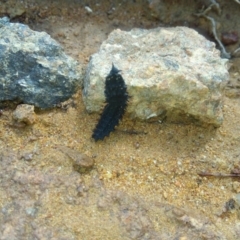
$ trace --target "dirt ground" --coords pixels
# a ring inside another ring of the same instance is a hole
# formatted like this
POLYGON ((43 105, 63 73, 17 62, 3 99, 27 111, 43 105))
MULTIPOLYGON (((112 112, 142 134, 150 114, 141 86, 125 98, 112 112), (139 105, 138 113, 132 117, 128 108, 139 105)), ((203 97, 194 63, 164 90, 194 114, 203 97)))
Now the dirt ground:
MULTIPOLYGON (((80 91, 61 107, 44 111, 36 110, 38 120, 34 125, 21 128, 13 124, 11 107, 6 106, 2 108, 0 120, 0 148, 2 165, 0 165, 0 205, 4 214, 0 215, 2 239, 188 239, 240 239, 240 186, 239 177, 201 177, 198 173, 205 172, 220 174, 240 173, 240 101, 239 97, 240 65, 240 58, 232 58, 230 62, 230 78, 224 98, 224 124, 219 128, 204 128, 192 125, 160 123, 150 123, 134 121, 125 117, 114 133, 102 141, 95 142, 90 137, 99 117, 98 114, 88 114, 85 110, 80 91), (96 161, 93 170, 83 174, 75 172, 72 167, 72 162, 58 147, 65 146, 88 155, 96 161), (25 229, 15 231, 20 226, 25 229)), ((26 23, 34 30, 47 32, 62 45, 66 52, 80 63, 84 70, 91 55, 97 51, 110 32, 117 27, 127 31, 133 27, 150 28, 158 26, 182 25, 193 27, 211 39, 208 21, 192 16, 208 1, 197 1, 191 5, 187 1, 162 1, 162 5, 157 8, 151 6, 148 1, 20 1, 1 1, 1 16, 8 15, 13 21, 26 23)), ((231 1, 219 1, 222 7, 221 16, 213 10, 212 14, 219 22, 218 30, 222 32, 239 31, 240 27, 239 18, 240 5, 231 1)), ((239 46, 239 41, 235 45, 231 45, 226 49, 231 52, 239 46)))

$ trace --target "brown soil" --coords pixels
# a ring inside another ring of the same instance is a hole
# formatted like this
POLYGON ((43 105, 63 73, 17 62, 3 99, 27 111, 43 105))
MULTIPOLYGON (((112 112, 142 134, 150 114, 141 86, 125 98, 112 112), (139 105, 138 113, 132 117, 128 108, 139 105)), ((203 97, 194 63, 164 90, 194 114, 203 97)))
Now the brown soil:
MULTIPOLYGON (((226 209, 226 203, 240 192, 240 183, 238 177, 201 177, 197 173, 205 172, 228 174, 232 171, 240 172, 240 109, 239 88, 240 72, 239 57, 231 61, 231 76, 224 101, 224 123, 219 129, 203 128, 192 125, 140 122, 125 118, 114 132, 102 141, 95 142, 90 138, 99 116, 95 114, 90 115, 85 110, 80 90, 74 97, 59 108, 37 112, 38 120, 33 126, 21 128, 13 124, 11 107, 4 108, 0 117, 1 149, 2 156, 14 154, 18 160, 5 166, 7 174, 10 169, 14 177, 8 179, 9 183, 0 184, 0 206, 4 206, 13 199, 18 200, 22 193, 18 190, 19 196, 14 196, 10 189, 21 180, 16 180, 16 172, 29 173, 34 170, 33 179, 40 172, 44 175, 42 181, 50 183, 38 195, 37 191, 30 194, 33 199, 41 202, 34 223, 43 229, 36 239, 217 239, 216 229, 228 239, 240 239, 240 228, 238 224, 240 213, 236 201, 232 210, 226 209), (71 160, 56 148, 61 145, 80 151, 95 159, 94 169, 86 174, 79 174, 73 171, 71 160), (214 230, 204 230, 203 226, 198 228, 193 224, 178 222, 176 217, 167 216, 171 208, 186 210, 191 217, 202 223, 204 217, 208 219, 205 225, 213 223, 214 230), (44 234, 45 228, 58 229, 47 238, 44 234), (131 224, 141 220, 140 234, 131 224), (24 154, 33 153, 32 161, 24 161, 24 154), (126 209, 131 209, 132 215, 124 215, 126 209), (76 193, 78 187, 85 189, 76 193), (183 230, 188 224, 190 230, 183 230), (48 182, 45 176, 51 176, 48 182)), ((109 33, 116 28, 128 30, 134 27, 149 28, 165 25, 176 25, 188 18, 188 25, 204 28, 208 23, 189 15, 189 9, 198 9, 201 3, 194 5, 190 8, 182 8, 181 15, 178 11, 177 1, 172 1, 165 7, 168 12, 164 12, 167 20, 167 13, 172 14, 171 23, 152 16, 147 3, 141 4, 137 1, 104 1, 71 1, 44 1, 34 4, 28 1, 30 7, 19 16, 13 13, 13 20, 28 23, 33 30, 45 31, 62 44, 67 54, 79 61, 85 69, 91 55, 96 52, 109 33), (84 7, 88 5, 93 10, 89 14, 84 7)), ((236 8, 240 9, 240 5, 230 1, 221 16, 229 14, 232 21, 221 22, 221 30, 240 30, 238 15, 228 12, 236 8)), ((2 15, 6 14, 10 15, 11 3, 20 10, 22 6, 17 6, 15 1, 2 2, 2 15)), ((229 51, 233 49, 233 45, 228 47, 229 51)), ((31 181, 30 188, 34 188, 31 181)), ((2 173, 2 178, 7 177, 2 173)))

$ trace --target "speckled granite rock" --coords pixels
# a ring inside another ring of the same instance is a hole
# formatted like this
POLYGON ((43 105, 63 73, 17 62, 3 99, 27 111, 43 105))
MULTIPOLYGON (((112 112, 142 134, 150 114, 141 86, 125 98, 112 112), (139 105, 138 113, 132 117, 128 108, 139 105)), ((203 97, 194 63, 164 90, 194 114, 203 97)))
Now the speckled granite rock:
POLYGON ((41 108, 48 108, 68 99, 76 92, 77 88, 81 86, 81 71, 80 73, 78 63, 64 53, 62 47, 45 32, 38 32, 31 30, 28 26, 17 23, 10 23, 7 17, 0 19, 0 101, 17 99, 26 103, 34 105, 41 108))
POLYGON ((114 63, 117 68, 122 70, 121 73, 128 87, 128 91, 131 98, 126 112, 133 118, 138 118, 144 120, 154 117, 159 120, 179 121, 184 122, 188 121, 220 126, 223 120, 222 105, 222 90, 229 76, 226 64, 227 60, 220 58, 220 52, 215 48, 215 44, 209 41, 192 29, 184 27, 177 27, 175 28, 159 28, 148 30, 138 29, 134 29, 128 32, 119 30, 115 30, 110 34, 108 38, 101 46, 99 52, 91 56, 84 82, 84 88, 83 97, 86 108, 89 112, 96 112, 100 110, 105 101, 104 94, 104 86, 105 78, 110 71, 112 62, 114 63))

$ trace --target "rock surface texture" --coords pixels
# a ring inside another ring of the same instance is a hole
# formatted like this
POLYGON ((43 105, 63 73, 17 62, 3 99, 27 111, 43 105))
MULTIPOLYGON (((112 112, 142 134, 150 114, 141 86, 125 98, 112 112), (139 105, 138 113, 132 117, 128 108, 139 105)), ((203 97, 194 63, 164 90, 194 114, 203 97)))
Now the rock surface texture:
POLYGON ((62 47, 45 32, 35 32, 25 25, 17 23, 10 23, 7 18, 2 18, 0 21, 0 101, 9 100, 17 100, 43 108, 48 108, 68 99, 75 93, 77 89, 81 84, 81 77, 77 62, 75 61, 64 53, 62 47))
POLYGON ((219 126, 221 125, 223 120, 222 105, 222 91, 229 77, 227 66, 227 59, 220 59, 220 52, 215 48, 215 44, 209 41, 192 29, 184 27, 178 27, 174 28, 159 28, 148 30, 138 29, 134 29, 128 32, 119 30, 115 30, 110 34, 108 38, 101 46, 99 52, 93 55, 89 63, 84 81, 84 86, 83 97, 86 108, 89 112, 96 112, 100 110, 104 103, 104 88, 105 78, 110 70, 113 62, 117 68, 122 70, 121 74, 127 84, 129 95, 131 96, 127 112, 131 117, 146 120, 154 117, 159 120, 166 119, 171 122, 181 121, 182 122, 190 121, 219 126))

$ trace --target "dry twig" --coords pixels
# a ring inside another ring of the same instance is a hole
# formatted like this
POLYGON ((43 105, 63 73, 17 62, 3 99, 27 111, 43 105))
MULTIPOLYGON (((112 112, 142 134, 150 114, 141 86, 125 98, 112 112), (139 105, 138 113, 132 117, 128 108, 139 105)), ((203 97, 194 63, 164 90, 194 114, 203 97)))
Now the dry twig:
POLYGON ((216 27, 216 23, 214 19, 214 18, 208 16, 207 14, 214 6, 217 9, 219 14, 221 13, 221 10, 219 5, 215 0, 211 0, 212 4, 211 4, 203 11, 199 13, 193 14, 198 17, 203 17, 210 21, 212 26, 212 32, 216 41, 217 41, 221 49, 221 54, 223 58, 227 58, 227 59, 231 58, 231 54, 227 52, 224 46, 220 40, 217 35, 216 27))
POLYGON ((233 56, 238 52, 240 51, 240 47, 236 49, 230 54, 233 56))
POLYGON ((240 1, 238 0, 233 0, 237 3, 240 4, 240 1))

